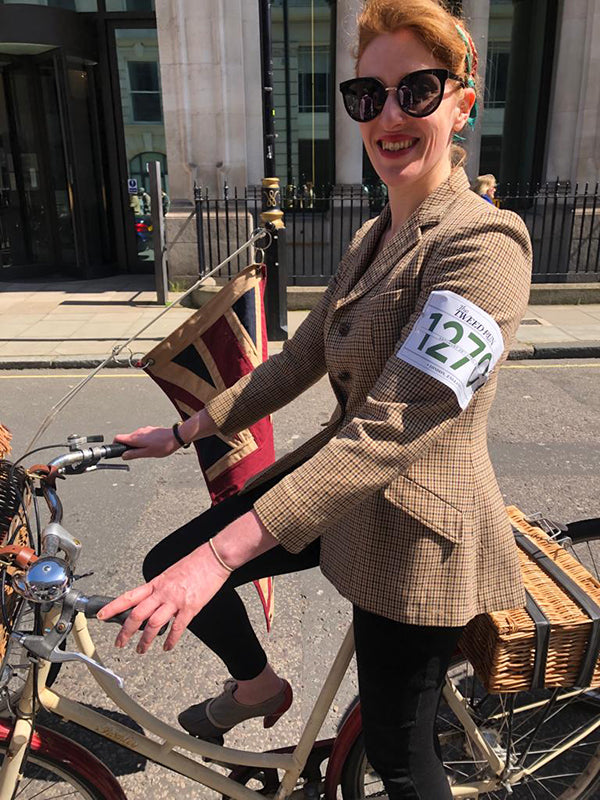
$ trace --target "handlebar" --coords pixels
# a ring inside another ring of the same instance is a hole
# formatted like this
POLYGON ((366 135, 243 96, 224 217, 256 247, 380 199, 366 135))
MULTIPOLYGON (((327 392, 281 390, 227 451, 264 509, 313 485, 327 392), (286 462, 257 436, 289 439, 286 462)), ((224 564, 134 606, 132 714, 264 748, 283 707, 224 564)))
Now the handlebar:
MULTIPOLYGON (((98 595, 93 595, 88 597, 80 597, 78 603, 80 610, 82 610, 86 618, 95 618, 97 614, 100 610, 115 598, 98 595)), ((129 616, 131 612, 129 610, 102 621, 109 622, 114 622, 119 624, 123 624, 129 616)), ((158 635, 163 635, 168 628, 168 622, 159 629, 158 635)), ((140 630, 145 629, 147 621, 146 619, 140 627, 140 630)))
MULTIPOLYGON (((51 514, 51 523, 62 523, 63 508, 55 488, 55 478, 65 474, 69 475, 80 474, 94 468, 101 460, 117 458, 132 447, 121 443, 114 443, 88 447, 76 447, 78 443, 85 444, 95 441, 97 437, 74 437, 70 451, 59 456, 48 463, 46 470, 47 474, 42 482, 42 491, 51 514)), ((128 469, 127 465, 123 465, 122 469, 128 469)))
POLYGON ((110 459, 119 457, 126 451, 133 448, 127 445, 119 443, 110 444, 88 447, 73 450, 58 457, 49 462, 48 467, 57 471, 63 470, 76 467, 81 468, 85 468, 96 465, 101 459, 110 459))

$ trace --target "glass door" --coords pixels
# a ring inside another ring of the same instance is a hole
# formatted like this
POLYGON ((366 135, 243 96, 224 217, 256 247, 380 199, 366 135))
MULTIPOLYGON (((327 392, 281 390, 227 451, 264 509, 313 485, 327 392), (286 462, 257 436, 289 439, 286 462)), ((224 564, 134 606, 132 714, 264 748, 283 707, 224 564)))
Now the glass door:
POLYGON ((124 134, 119 144, 122 199, 128 257, 134 271, 153 272, 154 266, 149 176, 145 165, 150 161, 160 161, 164 194, 161 201, 164 211, 169 206, 165 132, 163 118, 157 34, 155 27, 123 27, 114 24, 112 43, 113 83, 118 90, 116 117, 124 134))

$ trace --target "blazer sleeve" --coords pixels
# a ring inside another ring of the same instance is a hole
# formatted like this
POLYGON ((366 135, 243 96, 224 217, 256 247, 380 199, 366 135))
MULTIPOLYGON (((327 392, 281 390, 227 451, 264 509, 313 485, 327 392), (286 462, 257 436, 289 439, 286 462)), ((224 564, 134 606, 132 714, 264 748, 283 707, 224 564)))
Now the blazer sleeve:
MULTIPOLYGON (((371 494, 382 489, 423 455, 428 447, 452 425, 463 412, 453 392, 444 384, 394 356, 388 359, 381 375, 358 413, 315 455, 284 478, 255 502, 254 509, 267 529, 290 551, 298 552, 371 494)), ((474 223, 455 230, 431 250, 423 273, 420 292, 412 315, 402 330, 394 354, 411 332, 432 290, 450 290, 479 306, 496 320, 502 333, 505 357, 527 305, 531 273, 531 247, 528 232, 519 217, 511 211, 481 217, 474 223)))
POLYGON ((354 237, 322 297, 291 339, 285 342, 281 352, 268 358, 265 362, 207 403, 205 408, 223 435, 227 436, 241 431, 290 402, 326 374, 324 346, 324 328, 327 312, 338 284, 348 266, 352 264, 364 235, 375 221, 374 219, 364 224, 354 237))

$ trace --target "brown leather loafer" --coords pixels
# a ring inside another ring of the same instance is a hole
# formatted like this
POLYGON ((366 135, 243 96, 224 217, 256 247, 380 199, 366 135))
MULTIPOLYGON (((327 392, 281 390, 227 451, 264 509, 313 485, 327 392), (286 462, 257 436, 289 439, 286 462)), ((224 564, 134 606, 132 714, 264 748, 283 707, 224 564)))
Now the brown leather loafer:
POLYGON ((287 681, 283 681, 283 687, 276 695, 261 703, 249 705, 239 703, 233 695, 237 687, 237 681, 229 679, 225 683, 223 692, 216 697, 208 699, 199 704, 193 705, 179 714, 178 719, 180 725, 190 734, 202 739, 211 739, 222 735, 244 720, 256 717, 263 717, 264 728, 271 728, 277 721, 291 706, 293 699, 293 693, 290 685, 287 681))

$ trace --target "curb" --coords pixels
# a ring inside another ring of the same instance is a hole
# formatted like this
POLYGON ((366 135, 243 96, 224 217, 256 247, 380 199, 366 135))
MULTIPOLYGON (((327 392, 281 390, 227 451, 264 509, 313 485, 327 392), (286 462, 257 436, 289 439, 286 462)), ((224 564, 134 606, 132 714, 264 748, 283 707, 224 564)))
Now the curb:
MULTIPOLYGON (((533 283, 530 287, 529 305, 575 305, 596 304, 600 303, 600 281, 593 283, 533 283)), ((290 285, 286 289, 288 311, 310 311, 316 306, 326 290, 326 285, 313 285, 306 286, 290 285)), ((223 287, 216 283, 201 286, 182 305, 188 308, 200 308, 214 296, 223 287)))
POLYGON ((542 344, 533 346, 534 353, 533 358, 540 359, 582 358, 600 358, 600 342, 596 341, 580 341, 575 343, 569 342, 563 342, 542 344))
MULTIPOLYGON (((527 343, 518 343, 509 351, 508 360, 557 359, 600 358, 600 341, 583 341, 575 343, 561 342, 534 345, 527 343)), ((0 370, 53 369, 92 369, 100 365, 104 360, 106 356, 16 356, 0 359, 0 370)), ((111 369, 117 368, 126 369, 131 368, 129 364, 112 361, 104 366, 111 369)), ((280 342, 271 342, 268 347, 271 354, 280 350, 281 346, 280 342)))
MULTIPOLYGON (((13 357, 6 357, 0 361, 0 370, 50 369, 92 369, 98 366, 105 360, 106 356, 65 356, 17 356, 13 357)), ((129 364, 111 361, 104 366, 107 368, 121 368, 130 369, 129 364)))

